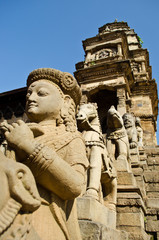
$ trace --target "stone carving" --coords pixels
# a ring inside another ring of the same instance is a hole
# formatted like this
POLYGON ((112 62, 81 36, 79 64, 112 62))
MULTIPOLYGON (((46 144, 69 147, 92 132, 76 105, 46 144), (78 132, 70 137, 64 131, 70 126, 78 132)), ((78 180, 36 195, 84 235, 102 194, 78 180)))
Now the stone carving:
POLYGON ((99 59, 104 58, 106 58, 110 56, 110 52, 106 50, 102 50, 101 52, 100 50, 98 57, 99 59))
POLYGON ((21 163, 15 162, 15 161, 5 157, 1 151, 0 154, 0 180, 1 184, 0 207, 0 239, 3 240, 9 239, 13 240, 22 239, 30 239, 31 234, 34 236, 30 226, 30 218, 29 214, 37 209, 40 205, 40 197, 37 190, 34 178, 31 172, 28 167, 21 163))
POLYGON ((106 25, 105 31, 108 32, 110 31, 110 28, 107 26, 106 25))
POLYGON ((107 137, 106 135, 107 142, 106 140, 107 145, 107 149, 110 156, 115 162, 115 167, 116 165, 117 170, 129 170, 129 144, 127 134, 125 129, 124 126, 123 120, 120 114, 115 108, 114 106, 110 106, 112 107, 108 110, 107 117, 107 137), (117 161, 114 160, 116 159, 117 161))
POLYGON ((117 189, 116 176, 115 170, 109 157, 108 156, 107 150, 105 146, 103 135, 102 135, 98 116, 97 109, 97 105, 92 103, 87 103, 89 104, 84 104, 80 106, 77 116, 77 119, 79 130, 82 131, 82 134, 85 140, 87 155, 90 163, 90 167, 88 172, 88 176, 87 187, 85 195, 87 197, 92 197, 99 201, 103 201, 101 194, 100 188, 102 183, 103 190, 104 194, 104 205, 112 209, 115 209, 116 199, 116 193, 117 189))
POLYGON ((98 60, 103 59, 110 57, 115 57, 117 54, 117 48, 113 47, 109 48, 101 49, 98 51, 96 51, 92 53, 91 52, 87 52, 86 58, 85 59, 85 63, 89 65, 93 65, 97 62, 94 61, 98 60))
POLYGON ((134 117, 133 115, 129 113, 125 113, 123 116, 124 125, 127 132, 128 138, 129 140, 129 144, 131 149, 136 148, 137 148, 137 130, 135 126, 135 122, 134 117))
MULTIPOLYGON (((54 69, 43 68, 35 70, 29 74, 27 81, 27 89, 26 112, 30 122, 26 123, 20 120, 10 125, 5 122, 2 124, 6 139, 9 147, 15 151, 15 157, 17 161, 20 161, 31 169, 35 179, 41 199, 41 207, 31 214, 32 221, 31 224, 35 231, 37 237, 24 238, 31 240, 39 239, 42 240, 51 240, 58 239, 62 240, 81 239, 77 218, 75 198, 81 194, 85 190, 86 178, 86 171, 88 167, 88 162, 85 151, 85 146, 82 138, 76 127, 75 112, 76 107, 79 102, 81 94, 80 89, 76 81, 71 74, 62 72, 54 69)), ((10 190, 12 192, 12 184, 10 190)), ((17 239, 24 239, 22 238, 14 238, 17 239)))
POLYGON ((132 68, 134 72, 134 73, 138 73, 142 71, 141 64, 142 63, 133 62, 132 64, 132 68))
POLYGON ((136 127, 137 131, 137 139, 138 147, 143 147, 143 130, 141 126, 141 122, 139 117, 136 117, 135 122, 136 127))
POLYGON ((117 52, 117 49, 115 48, 109 48, 107 49, 103 49, 97 52, 95 56, 95 58, 96 60, 110 57, 116 56, 117 52))

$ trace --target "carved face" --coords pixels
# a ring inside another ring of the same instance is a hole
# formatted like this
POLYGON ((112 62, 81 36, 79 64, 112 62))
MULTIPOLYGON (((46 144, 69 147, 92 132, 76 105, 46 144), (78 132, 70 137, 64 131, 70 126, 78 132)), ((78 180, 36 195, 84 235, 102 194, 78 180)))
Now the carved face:
POLYGON ((117 127, 117 129, 122 127, 123 125, 123 120, 118 111, 117 112, 114 106, 110 106, 112 107, 108 110, 107 115, 107 127, 111 129, 116 129, 117 127))
POLYGON ((46 80, 38 80, 40 81, 33 82, 29 87, 27 92, 26 101, 26 112, 30 120, 36 122, 40 122, 46 120, 56 120, 58 117, 63 104, 63 100, 62 93, 55 85, 50 82, 46 80))
POLYGON ((134 120, 132 115, 128 114, 124 114, 123 119, 125 128, 128 128, 133 126, 134 124, 134 120))
POLYGON ((79 107, 79 110, 76 116, 76 119, 79 121, 84 121, 93 120, 96 116, 97 118, 97 112, 96 108, 93 104, 89 103, 88 104, 84 104, 79 107))

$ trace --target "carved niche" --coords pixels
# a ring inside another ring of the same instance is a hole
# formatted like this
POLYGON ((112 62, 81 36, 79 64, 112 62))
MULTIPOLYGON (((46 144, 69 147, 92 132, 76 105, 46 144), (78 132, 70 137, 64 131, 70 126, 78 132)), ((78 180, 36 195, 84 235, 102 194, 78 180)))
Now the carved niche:
POLYGON ((95 56, 96 60, 100 59, 109 58, 107 57, 112 57, 116 56, 117 52, 116 48, 105 48, 107 49, 103 49, 95 53, 97 54, 95 56))

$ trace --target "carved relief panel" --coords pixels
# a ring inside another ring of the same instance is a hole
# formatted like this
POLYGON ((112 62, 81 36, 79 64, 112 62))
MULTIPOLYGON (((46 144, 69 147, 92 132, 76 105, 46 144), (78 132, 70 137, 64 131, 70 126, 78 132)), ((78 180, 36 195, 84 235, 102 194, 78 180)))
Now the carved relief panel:
POLYGON ((110 49, 106 48, 108 49, 103 49, 97 52, 95 56, 96 60, 105 58, 112 57, 116 56, 117 52, 117 49, 115 48, 110 48, 112 49, 108 48, 110 49))
POLYGON ((108 48, 104 48, 97 51, 91 52, 87 52, 85 60, 85 64, 86 63, 94 61, 103 59, 111 57, 115 57, 117 54, 117 48, 115 47, 110 47, 108 48))

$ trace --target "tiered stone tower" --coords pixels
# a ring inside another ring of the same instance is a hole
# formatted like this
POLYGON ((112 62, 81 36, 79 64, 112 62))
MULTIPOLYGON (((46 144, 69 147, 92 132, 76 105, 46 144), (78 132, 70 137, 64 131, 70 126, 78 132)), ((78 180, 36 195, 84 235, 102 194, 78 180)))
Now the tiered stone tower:
POLYGON ((76 64, 76 69, 75 76, 81 85, 83 92, 83 101, 91 101, 98 102, 99 114, 103 131, 105 131, 104 126, 105 125, 106 113, 111 105, 115 105, 117 109, 122 115, 126 112, 134 113, 135 116, 140 116, 142 127, 144 131, 144 145, 156 145, 156 125, 158 110, 157 88, 155 80, 152 78, 151 67, 149 64, 149 54, 147 50, 142 48, 140 39, 133 29, 129 28, 126 22, 113 22, 105 25, 99 28, 99 32, 97 36, 84 40, 83 45, 85 53, 85 60, 76 64))
POLYGON ((158 112, 158 105, 157 86, 155 81, 152 77, 151 67, 149 64, 149 54, 147 50, 142 48, 142 41, 138 35, 128 26, 126 22, 109 23, 99 28, 99 32, 96 36, 83 41, 83 46, 85 53, 85 60, 76 64, 76 68, 75 77, 81 85, 83 96, 82 103, 92 102, 96 102, 98 106, 98 111, 103 133, 106 134, 106 128, 107 111, 113 104, 122 116, 125 112, 133 113, 135 117, 140 117, 143 131, 143 139, 144 147, 139 149, 138 153, 130 150, 132 171, 122 170, 118 170, 117 174, 118 184, 117 215, 117 229, 124 230, 129 233, 128 239, 149 239, 148 233, 154 237, 154 239, 159 239, 159 220, 158 216, 159 206, 159 197, 158 193, 159 189, 158 167, 159 163, 158 154, 159 156, 159 150, 156 146, 156 124, 158 112))

